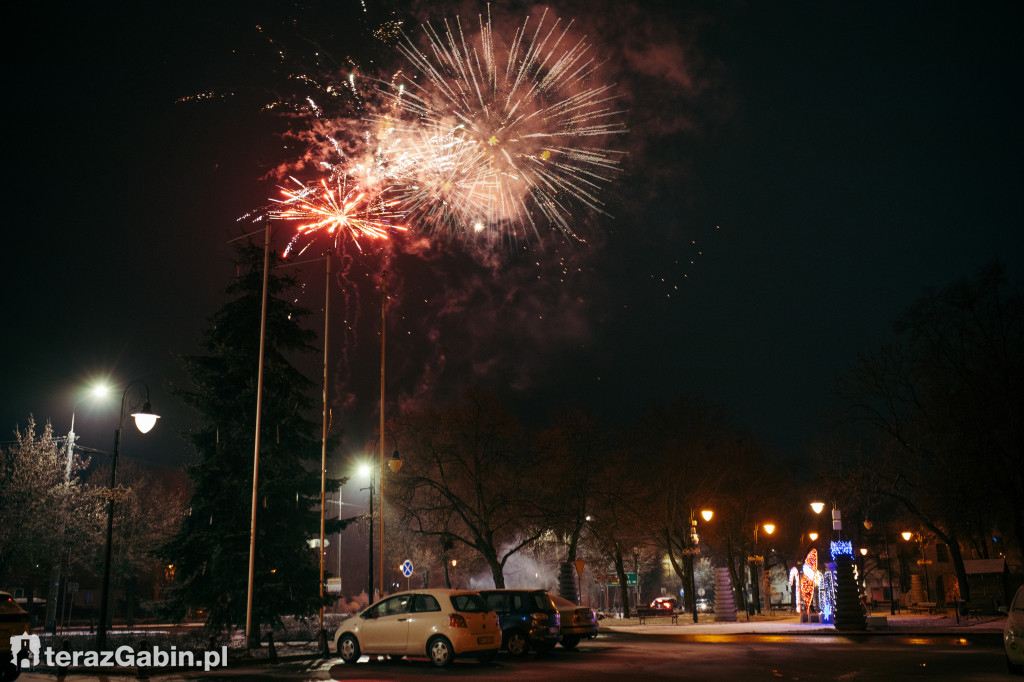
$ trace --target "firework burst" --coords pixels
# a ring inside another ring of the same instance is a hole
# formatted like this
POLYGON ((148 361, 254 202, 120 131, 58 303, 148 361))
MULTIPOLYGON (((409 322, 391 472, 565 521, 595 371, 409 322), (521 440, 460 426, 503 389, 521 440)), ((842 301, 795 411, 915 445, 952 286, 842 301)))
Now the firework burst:
MULTIPOLYGON (((270 219, 302 221, 283 255, 290 255, 302 240, 315 234, 325 234, 333 239, 337 248, 343 238, 349 237, 361 252, 360 239, 388 239, 393 231, 405 231, 406 227, 397 223, 401 216, 393 211, 398 200, 385 198, 386 193, 376 189, 365 189, 357 185, 348 187, 347 176, 332 180, 333 185, 323 178, 318 186, 308 186, 293 177, 294 188, 281 188, 282 199, 271 200, 278 206, 269 212, 270 219)), ((299 252, 308 248, 308 242, 299 252)))
POLYGON ((527 19, 500 56, 490 18, 480 18, 479 34, 468 39, 459 20, 444 23, 443 33, 426 23, 427 48, 421 51, 407 37, 399 48, 415 70, 384 92, 391 111, 376 121, 391 126, 388 175, 395 180, 404 213, 423 227, 437 231, 500 230, 512 234, 526 227, 538 236, 541 225, 550 224, 573 236, 572 213, 577 204, 604 213, 601 190, 617 173, 621 153, 603 145, 609 136, 625 132, 611 87, 600 83, 597 74, 599 65, 584 40, 574 42, 558 20, 547 26, 545 13, 533 29, 527 19))

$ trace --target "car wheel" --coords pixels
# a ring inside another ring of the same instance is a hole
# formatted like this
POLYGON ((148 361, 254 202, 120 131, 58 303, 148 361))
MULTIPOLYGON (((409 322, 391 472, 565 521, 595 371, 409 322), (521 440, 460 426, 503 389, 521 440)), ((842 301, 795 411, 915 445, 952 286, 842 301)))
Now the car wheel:
POLYGON ((514 631, 509 634, 506 647, 510 654, 518 657, 525 656, 529 650, 530 646, 528 639, 522 632, 514 631))
POLYGON ((454 653, 450 641, 444 637, 437 636, 428 641, 427 648, 427 654, 434 666, 439 667, 445 667, 451 664, 454 657, 454 653))
POLYGON ((497 652, 496 650, 486 650, 478 653, 476 657, 478 661, 482 664, 486 664, 490 663, 495 659, 497 652))
POLYGON ((359 645, 354 635, 345 633, 339 641, 337 648, 337 653, 345 664, 355 664, 359 659, 361 654, 359 645))
POLYGON ((579 643, 581 639, 577 636, 562 636, 561 643, 564 648, 570 649, 574 649, 579 643))

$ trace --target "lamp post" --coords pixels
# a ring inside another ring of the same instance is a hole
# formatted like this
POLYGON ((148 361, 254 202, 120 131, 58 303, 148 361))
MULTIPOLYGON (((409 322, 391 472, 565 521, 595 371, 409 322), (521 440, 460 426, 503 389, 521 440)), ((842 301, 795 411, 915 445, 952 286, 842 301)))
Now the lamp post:
MULTIPOLYGON (((388 434, 391 438, 395 448, 390 459, 385 459, 383 443, 380 437, 375 441, 374 450, 379 441, 381 445, 381 451, 379 505, 380 522, 379 539, 379 583, 380 593, 383 598, 385 591, 384 575, 385 559, 384 522, 384 467, 386 462, 387 468, 394 473, 398 472, 403 464, 398 449, 396 439, 388 434)), ((370 539, 372 548, 372 524, 373 520, 372 507, 372 474, 371 477, 371 496, 370 500, 371 506, 370 512, 371 518, 371 534, 370 539)), ((371 563, 371 582, 373 572, 371 563)))
POLYGON ((73 449, 76 438, 74 433, 75 415, 78 406, 85 398, 92 397, 103 397, 109 392, 109 388, 105 385, 99 384, 89 390, 88 395, 82 397, 73 404, 71 423, 68 434, 67 443, 67 457, 65 475, 65 483, 67 484, 70 480, 73 457, 73 449))
POLYGON ((891 565, 891 559, 887 533, 887 524, 883 522, 883 537, 885 549, 890 598, 890 615, 896 615, 896 600, 893 588, 891 565))
MULTIPOLYGON (((61 568, 63 560, 64 550, 62 545, 58 561, 52 566, 46 617, 46 629, 52 633, 56 633, 58 603, 61 599, 62 592, 60 588, 61 576, 61 568)), ((76 409, 83 400, 90 397, 102 397, 109 391, 106 385, 98 384, 89 390, 88 394, 80 398, 73 404, 71 421, 66 444, 66 464, 64 480, 65 487, 70 485, 75 437, 74 428, 76 409)), ((65 508, 59 531, 60 542, 63 545, 66 526, 66 508, 65 508)))
MULTIPOLYGON (((374 496, 375 488, 376 464, 371 462, 361 465, 360 474, 369 476, 369 487, 360 490, 369 490, 369 539, 368 550, 369 554, 368 563, 368 598, 372 604, 374 600, 375 583, 374 556, 375 552, 374 537, 374 496)), ((384 565, 384 547, 383 522, 381 522, 379 537, 379 580, 380 596, 384 595, 385 586, 383 569, 384 565)), ((392 436, 395 446, 392 456, 387 462, 388 468, 393 472, 400 471, 402 464, 396 442, 392 436)), ((383 483, 384 473, 383 468, 380 473, 381 483, 380 495, 383 496, 383 483)), ((379 503, 379 512, 383 520, 383 498, 379 503)), ((378 442, 374 442, 374 450, 378 442)))
MULTIPOLYGON (((689 589, 689 605, 691 610, 693 623, 698 623, 698 617, 696 601, 694 566, 694 555, 700 554, 699 541, 699 536, 697 532, 697 521, 694 517, 692 508, 690 511, 690 531, 689 538, 690 546, 682 551, 687 557, 689 577, 690 584, 689 589)), ((710 521, 713 516, 713 510, 705 509, 700 512, 705 521, 710 521)))
MULTIPOLYGON (((899 557, 901 581, 900 585, 901 599, 905 588, 909 589, 904 567, 905 565, 905 561, 903 553, 903 546, 902 543, 899 547, 899 557)), ((909 542, 913 536, 912 532, 904 531, 900 534, 904 542, 909 542)))
POLYGON ((373 603, 374 599, 374 558, 373 504, 374 482, 374 467, 371 465, 363 465, 360 469, 364 475, 369 475, 369 531, 368 554, 368 603, 373 603))
MULTIPOLYGON (((762 575, 764 583, 764 591, 765 611, 771 611, 771 601, 770 578, 767 566, 767 561, 763 557, 762 562, 762 575)), ((762 526, 769 536, 773 534, 775 529, 775 525, 771 523, 767 523, 762 526)))
MULTIPOLYGON (((754 532, 754 554, 747 557, 750 563, 751 579, 753 586, 753 598, 756 612, 759 616, 761 613, 761 599, 759 581, 760 576, 757 565, 760 561, 763 570, 766 565, 764 557, 757 554, 758 544, 757 536, 758 534, 758 525, 755 523, 754 532)), ((775 525, 771 523, 765 523, 762 528, 770 535, 775 531, 775 525)), ((765 599, 766 607, 770 607, 770 594, 766 594, 765 599)))
POLYGON ((115 433, 114 447, 112 460, 109 498, 108 502, 104 570, 101 588, 100 617, 97 632, 97 649, 103 651, 106 644, 107 625, 109 609, 109 587, 111 571, 113 521, 115 501, 116 474, 126 410, 137 410, 131 414, 139 431, 144 434, 149 432, 155 425, 159 416, 153 413, 150 403, 148 386, 140 379, 127 384, 122 396, 119 425, 115 433))

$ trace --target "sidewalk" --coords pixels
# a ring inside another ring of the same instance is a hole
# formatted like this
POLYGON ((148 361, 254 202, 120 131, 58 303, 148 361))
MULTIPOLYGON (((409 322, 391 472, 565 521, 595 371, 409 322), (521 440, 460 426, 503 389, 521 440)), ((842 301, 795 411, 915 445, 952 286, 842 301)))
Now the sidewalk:
MULTIPOLYGON (((730 635, 771 633, 784 634, 844 635, 852 633, 837 631, 832 624, 810 623, 801 623, 798 615, 790 613, 771 615, 755 615, 748 618, 745 614, 738 615, 736 622, 715 622, 713 614, 700 614, 698 624, 692 623, 692 616, 684 613, 679 615, 677 624, 671 624, 667 616, 647 617, 645 625, 640 625, 638 619, 606 618, 599 621, 602 632, 658 634, 730 635)), ((1005 616, 985 615, 968 620, 962 616, 959 621, 952 612, 945 614, 913 614, 904 612, 892 615, 887 611, 875 611, 868 621, 867 634, 932 634, 1001 633, 1005 622, 1005 616)))

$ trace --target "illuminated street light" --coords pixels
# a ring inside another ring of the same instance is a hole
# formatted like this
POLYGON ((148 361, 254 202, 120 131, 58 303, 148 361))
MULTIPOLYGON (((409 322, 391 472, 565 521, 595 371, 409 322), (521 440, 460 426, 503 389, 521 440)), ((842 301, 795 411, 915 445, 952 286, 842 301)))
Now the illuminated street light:
MULTIPOLYGON (((698 624, 698 617, 696 601, 694 566, 694 555, 700 554, 699 543, 699 536, 697 532, 697 521, 693 516, 693 511, 691 508, 690 517, 690 546, 681 552, 686 555, 688 562, 688 568, 690 580, 689 599, 693 622, 698 624)), ((706 522, 711 520, 713 516, 713 511, 709 509, 705 509, 700 512, 701 516, 706 522)))
POLYGON ((115 439, 111 470, 111 476, 107 515, 106 541, 104 569, 101 591, 100 618, 97 633, 97 649, 101 651, 105 650, 109 602, 109 589, 112 553, 112 536, 115 501, 116 474, 126 410, 137 410, 131 414, 139 431, 144 434, 149 432, 155 425, 159 416, 153 413, 150 403, 148 386, 140 379, 128 384, 124 390, 122 397, 119 425, 115 433, 115 439), (129 396, 134 388, 135 393, 130 401, 129 396), (141 409, 137 406, 141 403, 141 409))
MULTIPOLYGON (((381 518, 379 524, 379 546, 380 596, 383 597, 385 592, 384 576, 385 556, 384 521, 384 464, 387 463, 387 468, 393 473, 397 473, 401 468, 403 463, 398 452, 397 441, 392 435, 388 434, 394 444, 395 448, 390 459, 384 459, 384 447, 381 443, 381 451, 379 505, 379 514, 381 518)), ((372 508, 371 509, 371 530, 373 521, 372 508)), ((374 445, 374 449, 380 440, 379 436, 374 445)), ((371 569, 371 582, 372 580, 372 567, 371 569)), ((371 547, 372 545, 372 533, 371 535, 371 547)))
MULTIPOLYGON (((105 396, 109 391, 108 387, 103 384, 97 384, 91 388, 73 404, 71 422, 66 443, 66 464, 64 482, 65 487, 70 485, 75 439, 74 427, 77 408, 86 398, 96 398, 105 396)), ((52 568, 51 573, 50 586, 47 601, 45 628, 52 633, 56 632, 58 602, 60 598, 61 566, 63 559, 64 548, 61 546, 61 556, 52 568)), ((66 526, 66 518, 62 514, 59 535, 62 544, 63 543, 66 526)))
MULTIPOLYGON (((748 557, 752 579, 753 591, 756 612, 760 615, 761 611, 761 601, 759 579, 759 572, 757 566, 758 562, 761 562, 763 572, 766 565, 764 557, 757 554, 759 525, 755 524, 754 529, 754 554, 748 557)), ((776 526, 771 523, 765 523, 761 528, 770 535, 774 532, 776 526)), ((765 595, 765 602, 767 607, 770 607, 770 593, 765 595)), ((748 610, 748 619, 750 614, 748 610)))
POLYGON ((88 390, 87 394, 78 400, 73 404, 72 413, 71 424, 68 435, 67 446, 67 458, 65 476, 65 483, 69 482, 71 472, 73 456, 73 450, 75 439, 74 427, 76 411, 79 404, 84 400, 88 398, 101 398, 106 396, 109 391, 109 387, 104 384, 97 384, 88 390))
POLYGON ((810 505, 815 514, 819 514, 824 510, 825 503, 818 501, 814 501, 810 505))
POLYGON ((808 536, 811 541, 814 542, 818 539, 819 535, 817 532, 810 532, 808 536))
POLYGON ((374 553, 374 536, 373 513, 374 477, 374 468, 371 464, 360 464, 359 471, 360 475, 369 477, 369 510, 368 514, 369 524, 368 561, 368 588, 367 592, 368 603, 373 603, 374 591, 374 565, 373 561, 374 553))

